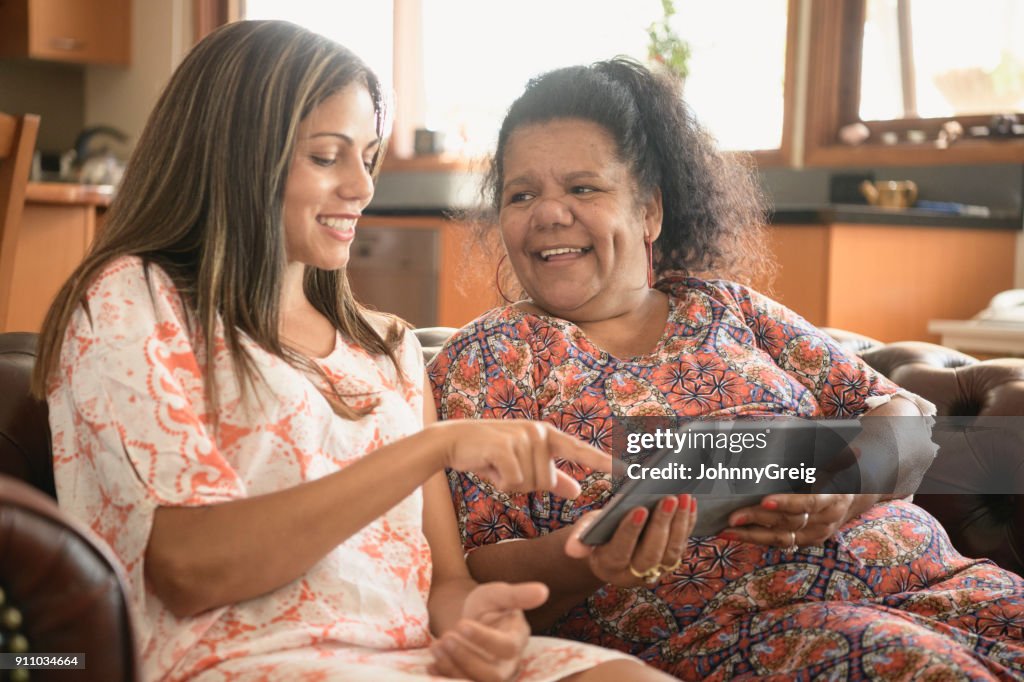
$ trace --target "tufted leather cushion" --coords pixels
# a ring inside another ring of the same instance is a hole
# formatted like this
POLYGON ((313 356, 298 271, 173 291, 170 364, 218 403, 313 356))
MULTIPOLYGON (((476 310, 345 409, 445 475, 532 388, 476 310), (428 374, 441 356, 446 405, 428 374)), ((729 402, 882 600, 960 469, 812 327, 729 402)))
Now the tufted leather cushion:
POLYGON ((7 604, 17 609, 22 617, 20 632, 27 638, 30 651, 40 653, 86 653, 86 669, 82 671, 39 670, 31 672, 31 679, 39 681, 73 679, 113 682, 136 679, 136 658, 124 583, 116 562, 93 538, 91 531, 64 514, 51 498, 18 480, 0 474, 0 586, 4 591, 7 604))
MULTIPOLYGON (((986 417, 1024 416, 1024 359, 1007 358, 982 361, 943 346, 920 342, 898 342, 870 348, 862 353, 864 361, 903 387, 936 403, 939 416, 986 417)), ((986 557, 1019 574, 1024 574, 1024 496, 1003 494, 917 494, 914 501, 941 521, 956 548, 967 556, 986 557)), ((947 443, 956 453, 966 453, 984 470, 1005 480, 1020 481, 1024 476, 1018 463, 1022 444, 992 431, 978 429, 968 431, 947 443)))
POLYGON ((857 355, 868 349, 884 345, 882 342, 870 337, 841 329, 826 327, 820 329, 828 334, 846 350, 857 355))

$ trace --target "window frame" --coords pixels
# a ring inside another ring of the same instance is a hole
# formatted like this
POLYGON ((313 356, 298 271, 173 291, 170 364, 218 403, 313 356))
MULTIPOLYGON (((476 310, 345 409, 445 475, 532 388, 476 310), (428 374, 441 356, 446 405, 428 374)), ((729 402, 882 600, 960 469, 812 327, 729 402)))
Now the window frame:
POLYGON ((991 116, 985 115, 860 121, 859 112, 860 83, 865 0, 816 0, 811 3, 811 33, 804 141, 804 164, 808 166, 904 166, 1011 162, 1024 161, 1024 139, 961 139, 943 149, 930 142, 916 144, 903 142, 892 145, 883 145, 877 141, 884 132, 904 133, 909 130, 923 130, 931 141, 947 121, 958 121, 966 128, 989 123, 991 116), (857 147, 838 143, 838 131, 846 124, 862 121, 872 133, 870 139, 857 147))
MULTIPOLYGON (((414 70, 399 65, 419 63, 416 56, 421 49, 421 0, 394 0, 395 42, 394 62, 396 66, 394 82, 398 107, 388 154, 382 167, 386 170, 469 170, 478 167, 481 160, 443 154, 436 157, 412 156, 412 140, 415 129, 423 116, 425 94, 422 90, 422 80, 414 70)), ((796 110, 795 93, 797 74, 800 0, 787 0, 787 21, 783 103, 783 125, 779 149, 728 152, 750 158, 757 167, 790 167, 793 162, 794 119, 796 110)))
MULTIPOLYGON (((480 159, 468 158, 445 154, 434 157, 414 156, 412 152, 414 132, 423 119, 425 93, 416 66, 422 45, 421 34, 422 0, 392 0, 394 7, 394 80, 395 96, 399 105, 396 109, 389 149, 383 168, 387 170, 468 170, 479 167, 480 159)), ((798 76, 801 0, 788 0, 783 102, 783 125, 779 149, 729 152, 751 159, 757 167, 791 167, 795 164, 794 143, 796 137, 795 122, 798 106, 796 99, 796 80, 798 76)), ((193 0, 194 29, 196 42, 218 26, 242 18, 245 0, 193 0)))

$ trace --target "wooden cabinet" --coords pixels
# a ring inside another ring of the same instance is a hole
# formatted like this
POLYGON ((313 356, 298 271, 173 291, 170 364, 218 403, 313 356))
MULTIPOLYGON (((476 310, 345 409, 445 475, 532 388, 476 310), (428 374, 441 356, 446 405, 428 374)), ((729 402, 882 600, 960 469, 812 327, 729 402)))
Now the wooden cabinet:
POLYGON ((37 59, 79 63, 128 65, 130 61, 131 0, 0 0, 0 57, 27 57, 37 59))
POLYGON ((886 341, 915 340, 938 342, 940 337, 927 331, 931 319, 968 319, 985 307, 994 294, 1013 287, 1017 230, 832 223, 816 225, 774 225, 769 228, 772 247, 780 266, 772 292, 775 298, 817 325, 842 328, 886 341))
POLYGON ((359 230, 371 231, 375 228, 397 228, 431 230, 439 239, 438 256, 437 306, 435 313, 436 324, 441 326, 460 327, 502 302, 495 287, 495 273, 500 251, 489 253, 481 246, 467 225, 435 216, 401 217, 379 216, 375 215, 362 218, 357 228, 356 247, 359 241, 359 230))
POLYGON ((109 201, 109 196, 75 185, 40 183, 30 183, 15 251, 15 263, 6 321, 0 319, 0 331, 39 331, 46 313, 55 295, 84 257, 96 232, 102 213, 109 201))

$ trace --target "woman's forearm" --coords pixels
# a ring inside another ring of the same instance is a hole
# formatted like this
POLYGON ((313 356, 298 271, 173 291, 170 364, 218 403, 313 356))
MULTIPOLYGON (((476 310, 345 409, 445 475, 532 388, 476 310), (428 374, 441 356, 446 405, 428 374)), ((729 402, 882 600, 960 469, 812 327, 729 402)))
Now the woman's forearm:
POLYGON ((409 495, 444 464, 444 449, 438 433, 427 430, 375 451, 332 475, 277 492, 203 507, 161 507, 156 511, 146 554, 146 577, 155 592, 175 615, 182 617, 262 595, 297 579, 327 553, 409 495))
POLYGON ((537 581, 545 583, 550 591, 550 596, 544 605, 527 613, 527 618, 535 631, 546 629, 573 606, 583 600, 604 584, 590 572, 588 560, 568 557, 564 550, 567 534, 572 530, 568 527, 540 537, 482 546, 472 551, 468 556, 467 562, 474 578, 480 582, 495 581, 520 582, 525 581, 537 581))
POLYGON ((468 595, 479 583, 475 580, 467 576, 457 578, 432 581, 428 604, 431 631, 435 636, 439 636, 454 626, 462 616, 464 604, 468 595))
POLYGON ((891 477, 892 488, 865 491, 878 494, 880 500, 903 498, 913 494, 920 485, 926 472, 933 463, 938 447, 931 441, 931 419, 923 416, 914 402, 897 396, 888 402, 865 413, 861 421, 866 432, 874 438, 868 442, 868 447, 876 448, 868 458, 866 465, 869 470, 882 467, 886 461, 895 463, 895 470, 891 477))

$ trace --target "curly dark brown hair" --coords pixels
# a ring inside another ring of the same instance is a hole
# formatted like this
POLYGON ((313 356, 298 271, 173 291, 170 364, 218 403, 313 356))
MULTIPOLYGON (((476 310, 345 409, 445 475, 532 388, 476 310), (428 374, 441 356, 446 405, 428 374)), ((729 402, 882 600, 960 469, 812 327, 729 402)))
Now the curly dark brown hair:
POLYGON ((775 266, 765 242, 765 199, 751 164, 738 154, 723 155, 682 98, 679 83, 666 73, 654 72, 630 58, 619 57, 585 66, 573 66, 550 71, 531 80, 522 95, 511 105, 501 127, 496 148, 481 189, 485 212, 477 224, 482 237, 496 225, 502 195, 504 154, 512 133, 522 126, 562 118, 578 118, 595 122, 609 131, 616 143, 619 157, 631 170, 641 200, 656 189, 661 190, 664 214, 661 234, 654 247, 654 267, 659 274, 675 271, 693 275, 721 277, 768 286, 775 266))

